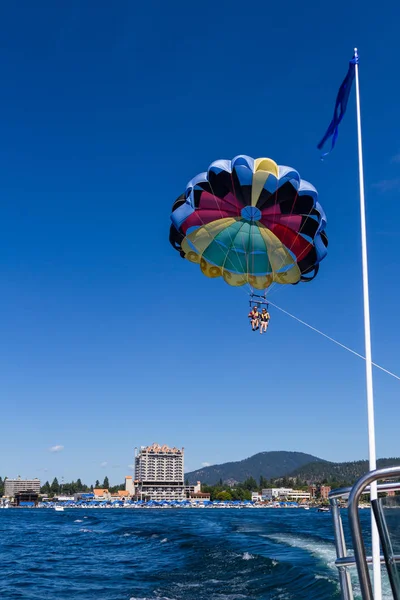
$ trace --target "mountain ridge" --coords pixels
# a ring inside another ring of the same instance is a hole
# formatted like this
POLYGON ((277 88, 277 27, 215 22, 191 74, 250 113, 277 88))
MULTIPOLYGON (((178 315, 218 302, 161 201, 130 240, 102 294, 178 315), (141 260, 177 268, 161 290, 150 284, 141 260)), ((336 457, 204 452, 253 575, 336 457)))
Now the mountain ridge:
POLYGON ((228 481, 235 482, 241 482, 250 477, 252 477, 258 481, 262 476, 268 479, 282 477, 310 463, 327 462, 322 459, 302 452, 286 451, 264 451, 239 461, 235 461, 224 463, 217 465, 211 465, 185 474, 185 479, 188 479, 191 484, 199 480, 203 483, 211 485, 218 483, 222 479, 223 483, 228 481))
MULTIPOLYGON (((367 460, 335 462, 322 459, 306 453, 290 451, 264 451, 239 461, 233 461, 216 465, 212 465, 186 473, 185 478, 192 484, 199 481, 207 485, 215 485, 221 481, 228 484, 241 483, 251 477, 258 482, 261 476, 268 480, 291 479, 297 479, 305 483, 321 483, 325 482, 351 485, 360 477, 369 471, 369 465, 367 460)), ((391 457, 377 459, 377 468, 400 465, 400 457, 391 457)))
MULTIPOLYGON (((305 482, 312 483, 321 483, 325 481, 351 485, 358 479, 369 471, 369 464, 367 460, 360 460, 356 461, 334 462, 327 461, 310 463, 299 468, 290 473, 287 477, 292 478, 297 478, 305 482)), ((390 457, 377 459, 377 468, 382 468, 400 465, 400 457, 390 457)))

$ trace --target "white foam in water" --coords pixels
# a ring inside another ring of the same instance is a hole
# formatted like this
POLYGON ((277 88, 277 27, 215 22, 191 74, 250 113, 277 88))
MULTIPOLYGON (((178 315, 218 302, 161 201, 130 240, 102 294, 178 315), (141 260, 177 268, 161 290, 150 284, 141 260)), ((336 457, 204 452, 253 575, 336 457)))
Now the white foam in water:
POLYGON ((238 593, 235 593, 231 594, 218 594, 218 600, 239 600, 249 598, 247 597, 249 596, 238 593))
POLYGON ((73 522, 78 523, 84 522, 80 519, 78 519, 73 522))
POLYGON ((171 598, 165 597, 161 597, 157 596, 150 599, 151 598, 139 597, 131 597, 130 600, 176 600, 171 598))
POLYGON ((255 558, 254 556, 247 552, 245 552, 242 557, 244 561, 245 560, 250 560, 255 558))
POLYGON ((289 600, 291 597, 291 595, 287 592, 282 589, 284 588, 276 588, 276 592, 279 594, 274 598, 281 600, 289 600))
POLYGON ((325 580, 329 582, 330 583, 337 584, 337 580, 334 579, 328 576, 317 574, 315 576, 316 581, 317 580, 325 580))
POLYGON ((165 538, 161 540, 160 543, 166 543, 168 540, 168 538, 165 538))
POLYGON ((276 599, 277 600, 290 600, 292 597, 290 593, 285 591, 281 588, 277 588, 276 590, 278 593, 279 594, 275 597, 276 599))
POLYGON ((270 534, 264 536, 281 543, 307 551, 323 561, 327 566, 336 572, 337 570, 335 565, 336 553, 334 545, 327 542, 317 542, 313 539, 301 536, 297 536, 288 534, 270 534))
MULTIPOLYGON (((332 583, 334 583, 340 588, 338 577, 338 571, 335 563, 336 557, 336 553, 334 545, 328 542, 317 542, 314 540, 306 537, 287 534, 271 534, 263 536, 281 543, 284 543, 290 546, 299 548, 306 551, 320 559, 336 576, 331 578, 329 576, 319 575, 315 575, 315 579, 325 579, 332 583)), ((382 573, 382 591, 384 600, 391 600, 392 596, 389 582, 386 573, 382 573)), ((349 569, 351 577, 355 598, 361 598, 361 592, 358 581, 358 577, 355 568, 349 569)))
POLYGON ((124 533, 122 537, 129 537, 132 535, 129 533, 125 533, 125 535, 124 533))
MULTIPOLYGON (((336 556, 336 551, 334 545, 328 542, 317 542, 316 540, 306 537, 287 534, 272 534, 264 536, 281 543, 304 550, 321 560, 332 572, 336 577, 332 576, 332 580, 329 576, 317 574, 315 576, 316 579, 324 579, 336 585, 339 591, 340 589, 340 585, 338 579, 338 572, 335 564, 336 556)), ((357 578, 353 579, 352 577, 353 588, 356 595, 360 592, 357 588, 357 578)))

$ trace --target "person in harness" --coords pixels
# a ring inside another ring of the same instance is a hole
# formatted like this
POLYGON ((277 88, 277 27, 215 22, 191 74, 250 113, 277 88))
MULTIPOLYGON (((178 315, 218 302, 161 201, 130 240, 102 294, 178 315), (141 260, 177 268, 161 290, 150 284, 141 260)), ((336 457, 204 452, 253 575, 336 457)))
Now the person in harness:
POLYGON ((253 331, 255 331, 260 328, 259 327, 260 314, 257 306, 254 306, 252 310, 250 312, 248 316, 250 319, 251 326, 253 331))
POLYGON ((269 324, 270 319, 270 315, 266 308, 263 308, 261 313, 260 314, 260 334, 266 332, 269 324))

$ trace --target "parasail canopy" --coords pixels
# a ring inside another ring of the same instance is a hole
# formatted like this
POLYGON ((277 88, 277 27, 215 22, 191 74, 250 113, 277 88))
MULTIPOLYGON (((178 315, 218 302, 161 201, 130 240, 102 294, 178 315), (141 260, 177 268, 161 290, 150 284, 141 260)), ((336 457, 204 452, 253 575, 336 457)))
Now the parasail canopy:
POLYGON ((171 216, 170 241, 174 248, 186 259, 199 265, 204 275, 211 278, 222 277, 229 285, 238 286, 248 284, 257 289, 264 290, 275 282, 281 284, 296 284, 301 281, 310 281, 316 276, 320 263, 327 254, 326 217, 319 203, 316 189, 309 183, 301 179, 299 173, 291 167, 279 166, 269 158, 254 159, 241 154, 232 160, 219 160, 212 163, 206 173, 201 173, 189 182, 184 193, 174 203, 171 216))

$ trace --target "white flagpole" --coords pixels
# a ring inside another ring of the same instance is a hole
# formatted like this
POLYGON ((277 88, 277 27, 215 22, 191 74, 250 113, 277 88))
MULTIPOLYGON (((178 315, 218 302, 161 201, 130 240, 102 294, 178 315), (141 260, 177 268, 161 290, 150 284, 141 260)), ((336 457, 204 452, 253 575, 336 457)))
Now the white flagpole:
MULTIPOLYGON (((361 225, 362 260, 364 315, 366 371, 367 402, 368 412, 369 467, 371 471, 376 469, 376 450, 375 433, 374 410, 374 400, 372 367, 369 294, 368 271, 367 244, 364 187, 363 157, 362 146, 361 117, 358 64, 356 62, 355 67, 356 101, 357 111, 358 154, 359 170, 360 205, 361 225)), ((379 536, 373 513, 371 508, 372 553, 373 561, 373 578, 374 600, 382 600, 381 577, 380 552, 379 536)), ((372 501, 377 498, 377 482, 371 484, 370 497, 372 501)), ((353 54, 358 58, 358 52, 356 47, 353 54)))

